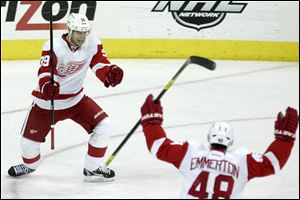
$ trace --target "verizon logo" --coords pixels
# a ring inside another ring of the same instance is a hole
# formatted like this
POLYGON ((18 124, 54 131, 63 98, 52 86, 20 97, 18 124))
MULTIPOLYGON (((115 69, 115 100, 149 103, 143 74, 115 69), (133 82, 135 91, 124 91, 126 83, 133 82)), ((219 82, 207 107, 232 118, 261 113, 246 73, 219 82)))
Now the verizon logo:
MULTIPOLYGON (((7 14, 5 20, 6 23, 13 22, 17 22, 16 29, 18 31, 41 30, 49 30, 49 24, 51 13, 51 8, 53 8, 53 21, 56 22, 62 20, 66 16, 73 12, 78 13, 81 7, 87 7, 86 15, 89 20, 93 20, 95 13, 97 5, 97 1, 70 1, 52 1, 1 1, 1 8, 7 8, 7 14), (47 21, 43 23, 33 23, 32 20, 33 18, 37 18, 47 21), (21 14, 25 7, 26 9, 25 13, 21 15, 21 14), (16 16, 20 16, 20 19, 16 19, 16 16)), ((66 23, 53 23, 53 29, 59 30, 62 29, 66 29, 66 23)))

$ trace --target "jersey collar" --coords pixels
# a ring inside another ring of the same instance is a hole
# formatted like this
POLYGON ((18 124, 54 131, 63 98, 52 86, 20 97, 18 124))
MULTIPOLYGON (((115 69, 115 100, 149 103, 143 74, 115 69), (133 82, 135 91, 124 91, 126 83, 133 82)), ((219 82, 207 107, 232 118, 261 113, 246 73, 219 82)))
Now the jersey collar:
POLYGON ((62 39, 65 41, 69 48, 73 53, 77 51, 80 47, 77 47, 73 45, 68 41, 67 36, 68 34, 67 33, 62 35, 62 39))

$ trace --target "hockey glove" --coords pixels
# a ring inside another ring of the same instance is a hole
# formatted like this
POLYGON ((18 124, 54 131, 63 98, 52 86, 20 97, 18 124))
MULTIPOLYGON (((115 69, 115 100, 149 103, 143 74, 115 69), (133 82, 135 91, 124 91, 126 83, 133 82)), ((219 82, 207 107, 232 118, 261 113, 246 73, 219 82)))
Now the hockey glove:
POLYGON ((106 76, 105 81, 104 83, 105 87, 109 87, 110 86, 114 87, 119 84, 120 84, 123 78, 123 70, 119 67, 115 65, 112 65, 106 76))
POLYGON ((152 94, 148 96, 145 102, 141 108, 141 114, 142 116, 141 121, 141 125, 144 127, 148 125, 149 124, 156 124, 161 125, 163 121, 163 109, 160 102, 159 101, 156 105, 153 101, 153 96, 152 94))
POLYGON ((45 77, 41 79, 40 79, 39 83, 40 87, 40 90, 42 94, 44 99, 46 100, 50 100, 54 98, 54 96, 59 94, 59 84, 58 82, 54 82, 54 86, 52 83, 51 85, 51 78, 49 77, 45 77))
POLYGON ((278 112, 277 119, 275 122, 275 137, 276 139, 280 139, 286 141, 294 141, 296 137, 295 134, 296 133, 299 121, 299 117, 297 112, 298 111, 290 107, 289 106, 286 110, 286 115, 284 116, 281 111, 279 114, 278 112))

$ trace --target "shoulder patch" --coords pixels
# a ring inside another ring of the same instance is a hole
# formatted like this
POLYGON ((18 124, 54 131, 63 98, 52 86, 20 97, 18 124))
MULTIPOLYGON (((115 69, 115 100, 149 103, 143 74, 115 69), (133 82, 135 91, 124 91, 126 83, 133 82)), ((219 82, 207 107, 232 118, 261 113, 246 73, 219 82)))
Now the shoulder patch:
POLYGON ((263 155, 259 153, 252 153, 251 156, 254 160, 260 163, 264 162, 263 161, 263 155))

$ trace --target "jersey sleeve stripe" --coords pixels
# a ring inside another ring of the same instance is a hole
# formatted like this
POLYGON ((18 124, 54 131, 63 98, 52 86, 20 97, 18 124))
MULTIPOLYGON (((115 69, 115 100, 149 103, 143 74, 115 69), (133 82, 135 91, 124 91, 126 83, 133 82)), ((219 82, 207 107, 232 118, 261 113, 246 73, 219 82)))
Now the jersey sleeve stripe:
POLYGON ((107 64, 99 63, 93 67, 92 70, 96 75, 96 71, 99 69, 103 69, 102 68, 107 66, 111 66, 111 64, 107 64))
POLYGON ((38 75, 39 80, 40 79, 48 76, 51 76, 51 73, 45 72, 46 73, 42 73, 38 75))
POLYGON ((268 152, 264 154, 269 160, 271 163, 274 169, 275 174, 279 173, 280 169, 279 161, 278 160, 275 155, 271 152, 268 152))
POLYGON ((157 158, 157 153, 159 149, 166 139, 167 138, 163 138, 159 139, 155 141, 154 142, 152 146, 151 151, 150 151, 152 156, 156 158, 157 158))

